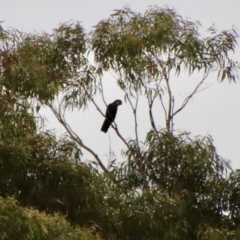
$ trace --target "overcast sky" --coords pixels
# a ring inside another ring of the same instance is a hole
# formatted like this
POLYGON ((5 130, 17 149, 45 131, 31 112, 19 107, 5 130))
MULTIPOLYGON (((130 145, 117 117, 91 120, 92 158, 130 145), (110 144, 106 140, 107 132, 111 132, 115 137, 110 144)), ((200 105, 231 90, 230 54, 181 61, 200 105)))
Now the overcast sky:
MULTIPOLYGON (((218 30, 231 29, 233 25, 240 30, 240 17, 239 13, 240 5, 240 0, 174 0, 163 1, 131 0, 122 1, 111 0, 37 0, 0 0, 0 21, 3 21, 4 28, 11 27, 27 32, 32 31, 38 32, 43 31, 50 32, 61 23, 71 20, 81 22, 83 27, 88 31, 101 20, 106 18, 112 13, 114 9, 118 9, 128 6, 134 11, 145 12, 149 5, 168 6, 175 9, 183 18, 193 21, 199 21, 202 25, 199 31, 203 32, 208 28, 214 24, 218 30)), ((231 161, 234 168, 240 168, 240 85, 226 82, 222 83, 218 83, 214 76, 208 79, 207 84, 208 88, 204 91, 195 96, 184 111, 175 119, 175 129, 184 130, 191 132, 195 135, 204 135, 209 134, 213 137, 215 145, 219 154, 231 161)), ((109 148, 109 142, 118 156, 123 146, 121 142, 115 135, 112 128, 109 134, 103 134, 100 130, 103 119, 93 107, 90 107, 83 112, 79 112, 69 115, 69 122, 86 144, 94 149, 101 159, 105 159, 109 148)), ((133 120, 130 108, 125 102, 119 109, 116 121, 124 137, 129 138, 133 135, 133 120)), ((110 76, 105 76, 106 98, 109 103, 118 98, 122 99, 122 94, 113 83, 110 76)), ((178 91, 178 96, 182 96, 190 91, 189 87, 194 86, 189 81, 197 81, 197 75, 190 79, 178 79, 178 81, 173 81, 174 86, 178 91)), ((142 138, 148 129, 148 119, 144 120, 147 113, 143 102, 143 109, 139 114, 141 134, 142 138)), ((49 120, 48 126, 53 127, 60 132, 61 131, 53 117, 47 113, 49 120)), ((164 126, 163 120, 157 111, 158 126, 164 126)), ((240 50, 239 46, 234 56, 236 60, 240 61, 240 50)), ((104 103, 100 103, 100 107, 105 111, 104 103)))

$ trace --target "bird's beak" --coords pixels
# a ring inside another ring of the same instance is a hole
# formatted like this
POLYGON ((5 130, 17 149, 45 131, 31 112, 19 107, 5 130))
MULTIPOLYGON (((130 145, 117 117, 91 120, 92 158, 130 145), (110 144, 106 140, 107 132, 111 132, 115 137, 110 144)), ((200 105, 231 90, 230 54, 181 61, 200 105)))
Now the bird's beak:
POLYGON ((117 103, 118 106, 123 104, 120 102, 117 103))

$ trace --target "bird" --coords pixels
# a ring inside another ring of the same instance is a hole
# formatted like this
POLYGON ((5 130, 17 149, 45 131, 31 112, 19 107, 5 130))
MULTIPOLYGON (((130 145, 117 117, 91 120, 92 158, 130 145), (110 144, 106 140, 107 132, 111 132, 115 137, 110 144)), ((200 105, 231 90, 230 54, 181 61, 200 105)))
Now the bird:
POLYGON ((115 119, 119 104, 120 105, 122 105, 122 101, 118 99, 108 105, 106 110, 105 119, 101 128, 101 131, 105 133, 107 132, 111 124, 114 120, 115 119))

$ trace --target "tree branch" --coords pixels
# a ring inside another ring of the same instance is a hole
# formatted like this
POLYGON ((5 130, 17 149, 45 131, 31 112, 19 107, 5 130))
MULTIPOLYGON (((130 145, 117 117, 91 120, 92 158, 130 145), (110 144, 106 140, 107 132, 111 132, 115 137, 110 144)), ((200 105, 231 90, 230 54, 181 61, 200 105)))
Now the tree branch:
POLYGON ((149 92, 148 94, 147 98, 148 97, 149 113, 150 120, 151 124, 152 127, 156 134, 157 132, 157 131, 154 119, 153 117, 152 108, 154 101, 157 95, 157 93, 155 90, 154 97, 151 96, 149 92))
POLYGON ((171 118, 172 106, 172 94, 169 82, 169 79, 167 75, 165 74, 167 73, 164 73, 166 84, 169 98, 168 101, 168 109, 167 118, 166 125, 168 132, 171 132, 170 125, 171 118))
POLYGON ((208 71, 204 74, 203 78, 195 88, 191 94, 186 98, 185 99, 181 107, 178 109, 173 113, 172 114, 170 118, 170 120, 178 113, 183 110, 189 101, 197 92, 200 86, 203 84, 209 73, 209 71, 208 71))
POLYGON ((60 107, 58 112, 55 108, 51 103, 47 103, 46 105, 51 109, 55 116, 58 120, 60 123, 68 133, 71 138, 78 143, 81 147, 87 151, 92 154, 98 163, 99 165, 105 173, 108 173, 108 171, 98 156, 93 150, 86 146, 73 130, 71 128, 67 122, 65 121, 64 117, 61 113, 60 107))
POLYGON ((158 91, 159 98, 164 111, 165 117, 166 122, 167 120, 167 111, 164 105, 161 93, 159 92, 158 91))

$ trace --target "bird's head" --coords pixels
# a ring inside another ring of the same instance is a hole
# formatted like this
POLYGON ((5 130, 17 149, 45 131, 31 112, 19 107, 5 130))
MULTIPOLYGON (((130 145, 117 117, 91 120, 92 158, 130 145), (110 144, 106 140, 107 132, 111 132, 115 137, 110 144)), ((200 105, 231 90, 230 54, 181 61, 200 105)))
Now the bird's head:
POLYGON ((117 106, 122 105, 122 101, 118 99, 119 100, 115 100, 114 102, 117 106))

